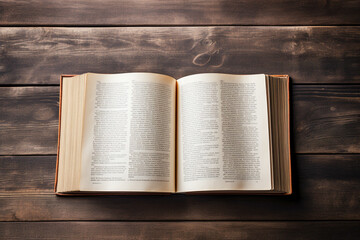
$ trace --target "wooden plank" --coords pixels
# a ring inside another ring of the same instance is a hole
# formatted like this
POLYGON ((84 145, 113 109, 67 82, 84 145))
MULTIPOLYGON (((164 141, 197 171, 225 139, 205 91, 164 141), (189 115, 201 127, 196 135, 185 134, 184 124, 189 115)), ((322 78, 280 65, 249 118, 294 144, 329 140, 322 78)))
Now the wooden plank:
POLYGON ((317 222, 310 221, 308 222, 32 222, 10 223, 0 223, 0 231, 3 239, 106 239, 194 239, 265 239, 269 240, 274 239, 338 239, 359 239, 360 235, 359 221, 351 222, 338 221, 332 222, 317 222))
POLYGON ((294 86, 291 93, 292 103, 292 136, 293 144, 296 153, 360 153, 360 85, 347 85, 349 86, 339 85, 333 85, 299 86, 294 86))
POLYGON ((58 104, 59 96, 59 87, 18 87, 14 88, 0 88, 0 155, 35 154, 56 154, 57 139, 58 131, 58 114, 59 108, 58 104))
POLYGON ((175 195, 153 196, 115 196, 71 197, 59 197, 51 193, 55 170, 55 157, 24 157, 0 157, 1 186, 0 191, 0 221, 35 221, 90 220, 195 220, 360 220, 360 177, 358 173, 360 168, 360 155, 297 155, 292 160, 293 172, 292 170, 294 194, 290 196, 245 196, 237 195, 197 196, 175 195))
POLYGON ((244 0, 209 0, 181 1, 141 0, 135 1, 127 0, 115 1, 109 0, 95 1, 75 0, 77 1, 65 0, 59 2, 38 0, 26 1, 14 0, 16 1, 0 1, 0 24, 5 25, 175 25, 183 24, 190 25, 217 25, 232 24, 249 25, 314 25, 359 24, 360 20, 359 16, 360 8, 358 1, 298 1, 285 0, 269 2, 265 0, 248 1, 244 0))
POLYGON ((0 156, 0 193, 43 193, 53 193, 56 167, 56 156, 0 156))
POLYGON ((78 74, 86 72, 94 72, 109 73, 138 71, 163 73, 178 78, 190 74, 206 72, 218 72, 244 74, 257 73, 280 74, 290 74, 293 83, 360 83, 360 27, 356 26, 322 27, 242 27, 230 26, 226 27, 139 27, 117 28, 54 28, 50 27, 40 28, 0 28, 1 45, 0 52, 0 84, 59 84, 59 74, 78 74))
MULTIPOLYGON (((293 85, 291 90, 292 112, 292 139, 293 144, 292 151, 298 153, 360 153, 360 110, 360 85, 293 85)), ((0 87, 0 155, 41 154, 56 154, 58 127, 58 96, 59 87, 0 87)))

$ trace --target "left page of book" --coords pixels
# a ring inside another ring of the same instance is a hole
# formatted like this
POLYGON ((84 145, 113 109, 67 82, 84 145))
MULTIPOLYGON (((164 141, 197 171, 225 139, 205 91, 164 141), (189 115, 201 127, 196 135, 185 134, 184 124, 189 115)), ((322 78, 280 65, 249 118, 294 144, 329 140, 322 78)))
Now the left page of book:
POLYGON ((113 191, 136 192, 175 192, 175 132, 176 80, 166 75, 147 73, 101 74, 90 74, 86 78, 86 91, 82 146, 82 155, 80 191, 113 191))

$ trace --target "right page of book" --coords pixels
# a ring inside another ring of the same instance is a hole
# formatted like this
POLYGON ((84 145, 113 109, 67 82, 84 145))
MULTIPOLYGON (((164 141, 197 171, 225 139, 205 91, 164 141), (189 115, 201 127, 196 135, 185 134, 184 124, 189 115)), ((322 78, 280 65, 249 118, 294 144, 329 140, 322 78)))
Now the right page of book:
POLYGON ((264 74, 250 75, 236 75, 211 73, 192 75, 177 80, 177 192, 205 191, 268 190, 272 188, 269 139, 268 114, 266 79, 264 74))

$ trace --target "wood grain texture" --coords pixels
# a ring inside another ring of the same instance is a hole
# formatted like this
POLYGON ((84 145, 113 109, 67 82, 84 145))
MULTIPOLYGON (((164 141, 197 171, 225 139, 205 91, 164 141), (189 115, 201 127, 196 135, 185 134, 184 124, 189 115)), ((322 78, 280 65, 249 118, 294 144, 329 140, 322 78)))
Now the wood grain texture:
POLYGON ((299 86, 293 86, 291 93, 293 111, 291 116, 293 121, 292 130, 295 152, 300 153, 360 153, 360 85, 325 85, 299 86))
POLYGON ((13 88, 0 88, 0 155, 35 154, 56 154, 57 138, 58 134, 57 130, 58 126, 59 96, 59 87, 19 87, 13 88))
POLYGON ((212 222, 108 222, 39 222, 33 223, 29 222, 15 223, 0 223, 0 232, 2 232, 2 239, 98 239, 190 239, 265 239, 269 240, 276 239, 305 239, 309 240, 328 239, 359 239, 360 235, 359 221, 349 222, 340 222, 336 221, 332 222, 263 222, 217 222, 212 222))
POLYGON ((356 26, 338 27, 232 27, 140 27, 118 28, 0 28, 0 84, 59 84, 59 74, 78 74, 86 72, 114 73, 119 72, 132 72, 136 71, 161 73, 173 76, 177 78, 190 74, 206 72, 218 72, 242 74, 260 73, 277 74, 289 74, 292 79, 293 83, 360 83, 360 27, 356 26))
MULTIPOLYGON (((360 85, 349 85, 345 86, 337 85, 293 85, 291 91, 292 103, 291 107, 292 133, 291 139, 293 144, 292 151, 298 153, 360 153, 360 85)), ((58 109, 59 87, 0 87, 0 155, 43 154, 56 154, 58 127, 58 109)))
POLYGON ((53 193, 56 167, 56 156, 0 156, 0 193, 37 193, 43 194, 44 193, 53 193))
POLYGON ((0 221, 37 221, 82 220, 122 220, 126 221, 147 220, 288 220, 360 220, 360 187, 359 183, 360 155, 297 155, 292 158, 294 195, 288 196, 247 196, 235 195, 195 196, 175 195, 153 196, 102 196, 80 197, 59 197, 52 194, 55 170, 55 156, 51 157, 0 157, 0 164, 1 183, 0 196, 0 221))
POLYGON ((253 25, 307 25, 360 24, 359 16, 360 8, 358 1, 349 1, 333 0, 329 1, 311 0, 296 1, 292 0, 280 0, 274 1, 256 0, 252 1, 240 0, 209 0, 181 1, 139 0, 135 1, 125 0, 118 1, 106 0, 87 1, 83 0, 64 0, 60 2, 47 0, 36 0, 26 1, 17 0, 13 1, 0 1, 0 24, 7 25, 101 25, 179 25, 183 24, 200 25, 222 25, 226 24, 253 25))

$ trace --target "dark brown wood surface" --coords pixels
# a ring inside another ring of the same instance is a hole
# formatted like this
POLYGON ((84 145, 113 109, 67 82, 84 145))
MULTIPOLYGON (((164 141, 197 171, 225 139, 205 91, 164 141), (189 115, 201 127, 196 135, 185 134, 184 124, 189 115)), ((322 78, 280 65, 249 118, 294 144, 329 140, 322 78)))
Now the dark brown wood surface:
POLYGON ((23 1, 0 1, 0 239, 86 239, 90 238, 109 239, 136 239, 141 238, 164 239, 360 239, 360 1, 319 1, 301 0, 251 1, 247 0, 169 1, 154 0, 124 1, 104 0, 100 1, 70 0, 59 1, 39 0, 23 1), (290 196, 253 196, 231 195, 205 196, 169 195, 155 196, 58 197, 53 194, 56 154, 58 115, 59 75, 64 73, 75 74, 86 72, 116 73, 134 71, 157 72, 179 78, 186 75, 204 72, 289 74, 291 78, 291 113, 292 169, 294 194, 290 196))
POLYGON ((328 239, 354 239, 360 235, 360 231, 358 227, 360 222, 356 221, 352 222, 340 222, 338 221, 332 222, 313 221, 305 222, 219 222, 169 222, 165 224, 162 222, 56 222, 38 222, 0 223, 0 231, 6 239, 73 239, 149 239, 149 235, 153 239, 187 239, 191 240, 204 239, 265 239, 269 240, 278 239, 305 239, 309 240, 328 239))
POLYGON ((314 27, 267 27, 261 26, 255 27, 221 26, 216 27, 169 27, 61 28, 46 27, 34 28, 0 28, 1 46, 0 63, 0 84, 59 84, 59 74, 80 74, 86 72, 93 72, 110 73, 140 71, 162 73, 178 78, 191 74, 207 72, 218 72, 242 74, 260 73, 275 74, 289 74, 294 84, 311 83, 360 83, 360 26, 314 27))
POLYGON ((60 1, 40 0, 23 1, 18 0, 0 1, 0 24, 5 25, 82 25, 154 25, 250 25, 325 25, 358 24, 360 20, 359 13, 360 9, 358 1, 348 0, 333 0, 329 1, 315 0, 278 0, 270 2, 266 0, 195 0, 175 1, 153 0, 121 0, 117 1, 111 0, 64 0, 60 1))

